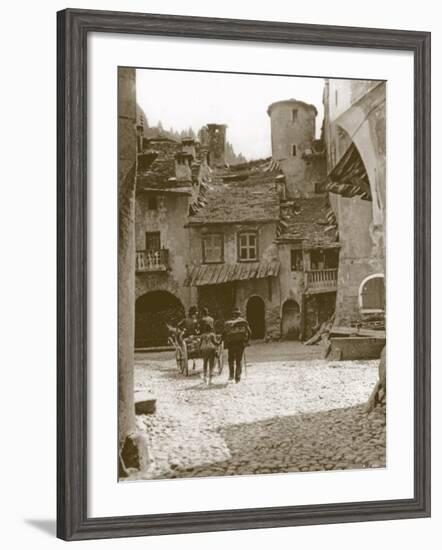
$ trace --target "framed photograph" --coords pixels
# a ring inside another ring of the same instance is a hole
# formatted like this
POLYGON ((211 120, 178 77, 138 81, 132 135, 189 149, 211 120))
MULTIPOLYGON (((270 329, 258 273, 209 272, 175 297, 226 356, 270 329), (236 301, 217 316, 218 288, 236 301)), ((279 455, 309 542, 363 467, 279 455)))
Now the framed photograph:
POLYGON ((68 9, 58 13, 58 537, 68 540, 199 532, 422 517, 430 516, 430 33, 424 32, 68 9))

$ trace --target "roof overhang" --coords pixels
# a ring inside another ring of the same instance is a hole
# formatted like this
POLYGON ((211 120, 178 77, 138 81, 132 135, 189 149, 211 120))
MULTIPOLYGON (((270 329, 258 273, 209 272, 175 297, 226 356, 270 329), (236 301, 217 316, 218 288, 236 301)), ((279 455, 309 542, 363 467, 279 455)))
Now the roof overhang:
POLYGON ((141 187, 137 187, 135 191, 140 192, 151 194, 155 193, 156 194, 166 194, 187 195, 192 195, 192 187, 172 188, 157 188, 141 187))
POLYGON ((205 264, 196 266, 190 269, 183 286, 201 286, 222 284, 229 282, 263 278, 272 277, 276 277, 279 273, 280 263, 277 259, 272 261, 249 262, 230 264, 205 264))
POLYGON ((275 218, 257 219, 239 219, 221 221, 219 220, 210 221, 212 220, 196 221, 190 221, 183 227, 195 227, 212 226, 216 225, 220 226, 225 225, 251 224, 258 225, 269 223, 274 223, 279 221, 279 218, 275 218))

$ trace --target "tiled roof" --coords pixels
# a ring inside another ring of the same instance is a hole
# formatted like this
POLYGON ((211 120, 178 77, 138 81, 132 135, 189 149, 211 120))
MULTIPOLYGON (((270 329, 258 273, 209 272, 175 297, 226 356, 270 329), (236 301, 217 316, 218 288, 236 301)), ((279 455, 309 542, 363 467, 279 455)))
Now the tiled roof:
POLYGON ((243 164, 239 170, 235 166, 215 174, 209 188, 204 193, 204 205, 196 212, 189 216, 189 224, 237 223, 250 221, 254 222, 275 221, 279 219, 279 198, 275 183, 278 172, 267 170, 269 162, 261 161, 253 161, 249 167, 243 164))
POLYGON ((159 189, 163 188, 176 186, 176 179, 169 182, 169 178, 175 178, 175 159, 173 158, 168 158, 156 159, 148 170, 145 171, 139 170, 137 174, 137 189, 148 188, 155 188, 159 189))
MULTIPOLYGON (((287 208, 288 215, 282 217, 278 231, 278 242, 296 241, 304 246, 302 247, 323 247, 338 246, 337 237, 336 221, 334 215, 329 206, 327 198, 323 196, 318 197, 304 198, 294 200, 292 206, 287 208)), ((282 208, 284 212, 283 204, 282 208)))
POLYGON ((169 181, 170 178, 175 178, 175 154, 180 150, 180 143, 162 136, 157 136, 156 138, 144 139, 144 152, 138 156, 137 189, 139 190, 144 188, 155 189, 167 188, 176 186, 176 180, 169 181), (150 165, 144 166, 144 157, 150 154, 156 154, 156 158, 150 165))
MULTIPOLYGON (((138 190, 148 189, 149 190, 173 190, 185 186, 189 187, 191 182, 185 182, 176 179, 176 164, 175 159, 177 155, 183 154, 183 144, 165 136, 159 135, 158 136, 144 139, 144 151, 138 156, 137 187, 138 190), (156 154, 156 158, 152 163, 148 157, 156 154), (149 162, 144 162, 145 157, 149 162)), ((196 182, 205 156, 204 150, 197 141, 194 150, 196 157, 190 164, 192 182, 196 182)))
POLYGON ((280 262, 276 260, 268 261, 228 264, 221 264, 211 265, 209 264, 197 266, 191 269, 184 283, 184 286, 199 286, 219 284, 232 281, 253 279, 277 276, 279 272, 280 262))

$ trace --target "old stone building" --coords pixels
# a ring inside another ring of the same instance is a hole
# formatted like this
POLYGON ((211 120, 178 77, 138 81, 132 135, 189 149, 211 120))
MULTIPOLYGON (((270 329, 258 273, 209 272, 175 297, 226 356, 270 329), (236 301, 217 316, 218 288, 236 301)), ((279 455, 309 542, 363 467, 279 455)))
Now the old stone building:
POLYGON ((335 311, 339 249, 335 216, 330 207, 324 185, 326 181, 326 158, 323 140, 315 140, 316 107, 294 100, 273 103, 268 109, 272 122, 272 139, 273 157, 223 169, 216 168, 213 179, 213 189, 208 195, 208 203, 195 215, 189 218, 190 238, 192 253, 190 272, 186 284, 197 290, 193 300, 209 307, 216 317, 223 320, 234 304, 240 308, 251 322, 253 337, 271 339, 287 338, 296 339, 308 338, 321 323, 329 319, 335 311), (242 243, 244 252, 253 256, 241 257, 242 243), (296 145, 296 155, 288 154, 292 151, 296 145))
POLYGON ((193 301, 201 306, 206 306, 220 324, 228 317, 233 307, 239 307, 247 318, 252 329, 252 339, 280 338, 280 305, 281 301, 279 279, 280 264, 275 239, 280 213, 279 199, 275 179, 280 172, 272 169, 271 158, 263 161, 256 161, 217 171, 212 180, 212 188, 207 195, 207 202, 189 216, 187 226, 191 253, 186 284, 192 291, 193 301))
POLYGON ((187 222, 190 207, 202 200, 203 190, 210 179, 210 171, 207 165, 205 151, 201 152, 193 139, 183 139, 181 143, 162 136, 143 140, 142 151, 138 156, 136 199, 136 325, 135 344, 138 348, 143 347, 160 346, 167 343, 167 323, 174 325, 182 318, 191 301, 190 290, 184 286, 189 258, 189 245, 188 236, 184 227, 187 222))
POLYGON ((330 208, 327 195, 323 193, 313 197, 281 201, 281 222, 279 226, 277 242, 281 264, 280 280, 282 301, 281 314, 281 334, 283 338, 298 339, 305 339, 310 337, 322 323, 330 319, 334 313, 335 309, 340 245, 337 241, 337 230, 335 217, 330 208))
POLYGON ((325 170, 325 157, 322 153, 322 142, 315 139, 317 110, 315 106, 295 99, 290 99, 273 103, 268 107, 267 112, 270 118, 271 128, 272 157, 280 166, 286 178, 288 198, 313 196, 318 189, 318 185, 324 180, 325 170))
POLYGON ((234 306, 240 308, 249 321, 254 339, 308 338, 320 323, 331 317, 335 308, 339 251, 335 217, 323 188, 326 181, 324 141, 314 139, 316 108, 302 102, 291 100, 270 105, 271 118, 278 114, 279 124, 283 113, 290 117, 290 132, 281 132, 277 123, 273 129, 278 135, 272 136, 273 150, 287 151, 296 144, 296 159, 285 159, 280 156, 228 166, 225 161, 226 125, 208 124, 199 131, 200 141, 185 138, 180 142, 159 136, 141 140, 142 146, 138 161, 136 223, 136 347, 164 345, 167 341, 167 324, 175 325, 191 305, 207 306, 220 328, 234 306))
POLYGON ((385 265, 386 149, 385 114, 386 88, 384 82, 374 81, 336 80, 326 80, 324 91, 324 135, 326 144, 329 181, 327 185, 331 206, 336 216, 339 227, 340 253, 335 326, 347 326, 371 319, 381 323, 385 313, 385 287, 384 283, 385 265))
POLYGON ((295 99, 274 102, 268 108, 271 124, 272 157, 281 168, 285 178, 280 185, 280 222, 276 239, 281 265, 280 275, 281 295, 281 337, 305 339, 311 336, 318 326, 332 316, 335 308, 339 254, 339 245, 337 238, 336 218, 330 208, 325 189, 326 179, 326 157, 324 139, 315 139, 317 110, 315 106, 295 99))

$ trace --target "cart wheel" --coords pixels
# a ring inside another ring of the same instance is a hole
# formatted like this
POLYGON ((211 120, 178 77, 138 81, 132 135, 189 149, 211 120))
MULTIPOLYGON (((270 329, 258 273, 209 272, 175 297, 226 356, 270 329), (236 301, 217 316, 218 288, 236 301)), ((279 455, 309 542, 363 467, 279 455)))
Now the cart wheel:
POLYGON ((221 343, 219 347, 217 356, 218 370, 218 374, 221 375, 223 370, 224 357, 223 350, 224 350, 223 343, 221 343))
POLYGON ((188 356, 187 347, 185 343, 184 342, 182 353, 182 360, 183 368, 182 373, 186 376, 190 375, 189 374, 188 361, 188 356))

